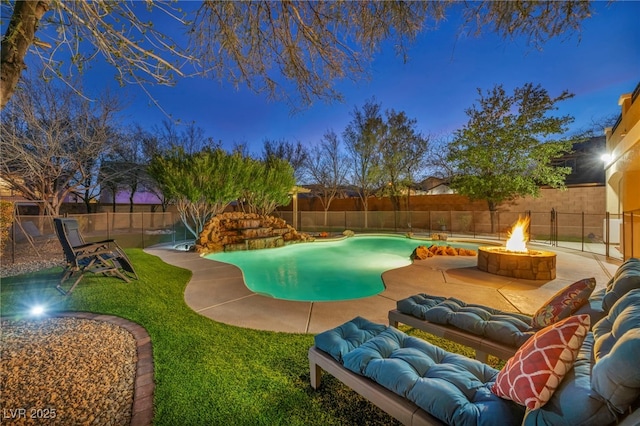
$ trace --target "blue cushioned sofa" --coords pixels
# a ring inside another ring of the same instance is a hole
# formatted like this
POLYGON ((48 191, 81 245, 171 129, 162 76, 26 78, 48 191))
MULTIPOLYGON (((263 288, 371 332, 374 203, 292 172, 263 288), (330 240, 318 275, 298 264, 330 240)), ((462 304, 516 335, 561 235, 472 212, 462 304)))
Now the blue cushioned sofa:
POLYGON ((498 397, 490 391, 499 371, 479 361, 448 352, 423 340, 408 335, 392 327, 373 323, 360 317, 315 336, 315 344, 309 351, 312 388, 318 388, 322 371, 327 371, 404 424, 413 425, 523 425, 528 426, 555 425, 639 425, 640 419, 640 288, 621 292, 616 300, 611 299, 607 315, 593 326, 581 346, 575 362, 547 403, 538 409, 530 410, 512 401, 498 397))
MULTIPOLYGON (((389 312, 389 324, 395 327, 402 323, 470 347, 476 350, 476 359, 486 362, 488 354, 507 360, 513 353, 537 331, 532 325, 530 316, 511 312, 506 312, 480 305, 468 304, 458 299, 418 294, 398 301, 397 308, 389 312)), ((586 304, 581 307, 575 314, 590 314, 591 324, 595 324, 607 313, 616 300, 632 289, 640 287, 640 259, 632 258, 622 264, 605 287, 593 293, 586 304)))

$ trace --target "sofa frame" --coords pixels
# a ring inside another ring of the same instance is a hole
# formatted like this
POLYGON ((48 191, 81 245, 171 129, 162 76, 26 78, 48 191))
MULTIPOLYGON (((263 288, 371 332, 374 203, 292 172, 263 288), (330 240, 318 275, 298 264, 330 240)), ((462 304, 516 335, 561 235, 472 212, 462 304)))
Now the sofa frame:
MULTIPOLYGON (((320 385, 323 370, 328 373, 376 406, 405 425, 410 426, 439 426, 446 425, 410 401, 376 383, 372 380, 354 373, 344 367, 330 355, 312 345, 308 352, 308 356, 310 367, 310 384, 315 391, 320 385)), ((617 426, 636 426, 640 424, 640 408, 636 408, 617 424, 617 426)))
POLYGON ((393 309, 388 312, 389 325, 395 328, 401 323, 460 344, 471 348, 475 350, 475 358, 480 361, 487 363, 488 355, 492 355, 504 360, 507 360, 515 354, 518 348, 490 340, 481 336, 464 331, 452 326, 439 324, 428 321, 403 313, 396 309, 393 309))
POLYGON ((345 368, 330 355, 312 345, 308 352, 310 367, 310 381, 312 389, 318 389, 321 381, 322 372, 325 371, 400 422, 405 425, 412 426, 440 426, 445 425, 410 401, 389 390, 367 378, 354 373, 345 368))

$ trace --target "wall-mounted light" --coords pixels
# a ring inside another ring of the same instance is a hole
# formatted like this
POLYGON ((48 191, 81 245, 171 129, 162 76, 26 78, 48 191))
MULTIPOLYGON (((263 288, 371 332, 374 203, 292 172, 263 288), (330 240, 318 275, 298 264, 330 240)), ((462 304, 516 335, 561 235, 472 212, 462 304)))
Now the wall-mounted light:
POLYGON ((605 165, 609 165, 612 161, 613 159, 611 154, 605 153, 601 155, 600 158, 605 164, 605 165))

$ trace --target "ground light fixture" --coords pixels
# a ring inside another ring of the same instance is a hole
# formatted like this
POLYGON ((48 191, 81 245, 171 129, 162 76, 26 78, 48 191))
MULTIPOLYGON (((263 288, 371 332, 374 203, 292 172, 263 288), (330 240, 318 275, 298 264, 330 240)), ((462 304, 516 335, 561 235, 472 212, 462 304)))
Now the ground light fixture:
POLYGON ((41 304, 36 304, 31 307, 29 312, 31 316, 35 317, 39 317, 45 314, 46 310, 45 306, 41 304))
POLYGON ((16 312, 16 317, 21 318, 30 318, 35 319, 47 317, 53 313, 65 310, 67 305, 68 300, 65 298, 59 297, 59 293, 51 290, 50 292, 38 294, 29 295, 18 302, 19 307, 16 312))

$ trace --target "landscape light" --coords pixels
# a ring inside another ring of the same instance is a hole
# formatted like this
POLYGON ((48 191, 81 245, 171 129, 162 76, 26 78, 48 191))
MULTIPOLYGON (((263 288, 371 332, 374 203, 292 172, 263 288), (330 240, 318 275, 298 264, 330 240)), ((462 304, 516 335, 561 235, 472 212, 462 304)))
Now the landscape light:
POLYGON ((45 309, 43 305, 38 304, 33 306, 30 311, 31 316, 40 316, 45 313, 45 309))

